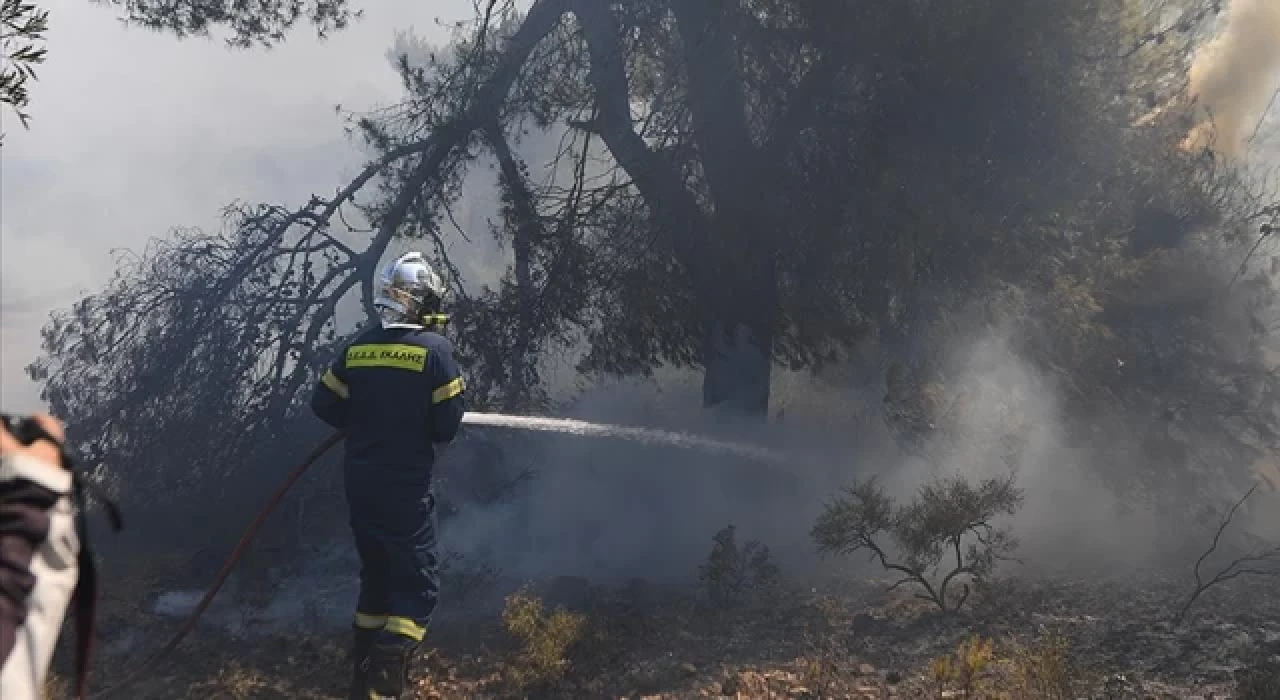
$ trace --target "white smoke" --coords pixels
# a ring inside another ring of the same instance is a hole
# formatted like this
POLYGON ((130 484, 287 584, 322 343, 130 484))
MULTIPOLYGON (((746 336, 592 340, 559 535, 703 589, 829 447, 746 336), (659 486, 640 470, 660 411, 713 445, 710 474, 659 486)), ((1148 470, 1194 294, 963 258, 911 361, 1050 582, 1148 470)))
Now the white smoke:
POLYGON ((1241 157, 1261 118, 1280 88, 1280 3, 1275 0, 1231 0, 1224 25, 1218 35, 1196 53, 1190 71, 1190 89, 1207 113, 1205 119, 1188 136, 1184 148, 1199 149, 1212 144, 1215 150, 1232 157, 1241 157))

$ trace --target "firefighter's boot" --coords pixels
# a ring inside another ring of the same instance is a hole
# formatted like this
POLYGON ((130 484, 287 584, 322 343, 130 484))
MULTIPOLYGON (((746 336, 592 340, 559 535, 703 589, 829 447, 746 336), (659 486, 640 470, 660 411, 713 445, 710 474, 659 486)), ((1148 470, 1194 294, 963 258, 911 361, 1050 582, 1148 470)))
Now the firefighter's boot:
POLYGON ((352 682, 348 694, 348 700, 368 700, 369 696, 368 677, 368 671, 370 660, 370 654, 379 630, 355 627, 351 655, 353 670, 352 682))
POLYGON ((409 684, 409 664, 415 645, 406 642, 390 641, 378 641, 373 645, 368 658, 367 673, 368 700, 401 700, 409 684))

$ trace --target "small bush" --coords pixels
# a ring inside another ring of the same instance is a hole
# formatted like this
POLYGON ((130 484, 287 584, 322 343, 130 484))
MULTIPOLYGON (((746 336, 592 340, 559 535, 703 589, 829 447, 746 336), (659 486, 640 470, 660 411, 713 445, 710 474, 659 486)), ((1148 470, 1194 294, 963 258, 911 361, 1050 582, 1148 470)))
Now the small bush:
POLYGON ((548 687, 563 679, 570 667, 570 654, 583 638, 586 625, 585 616, 558 609, 547 615, 541 600, 523 589, 508 597, 502 615, 505 630, 520 644, 517 656, 509 668, 507 679, 515 688, 525 691, 548 687))
POLYGON ((1017 646, 1014 651, 1010 700, 1074 700, 1077 696, 1073 683, 1074 671, 1071 660, 1069 642, 1061 634, 1051 633, 1042 640, 1029 647, 1017 646))
POLYGON ((943 613, 958 610, 970 596, 971 584, 987 581, 998 561, 1009 557, 1018 544, 1008 531, 991 525, 998 516, 1014 514, 1023 502, 1023 492, 1015 486, 1013 475, 985 480, 975 486, 961 476, 939 479, 922 486, 911 503, 896 506, 875 479, 857 482, 836 499, 828 503, 810 533, 822 554, 848 554, 865 550, 886 569, 904 575, 894 586, 912 583, 924 590, 917 597, 933 602, 943 613), (900 562, 889 559, 886 538, 896 544, 903 557, 900 562), (951 585, 958 582, 963 586, 959 594, 952 594, 951 585))
POLYGON ((773 562, 768 548, 757 541, 748 541, 740 548, 736 541, 736 530, 732 524, 717 532, 713 539, 714 544, 705 564, 700 567, 699 576, 704 591, 711 606, 721 609, 735 607, 749 600, 751 596, 770 592, 775 589, 781 578, 780 570, 773 562))
POLYGON ((937 697, 942 698, 950 689, 958 692, 960 697, 971 700, 981 697, 990 691, 991 687, 984 675, 995 659, 994 646, 991 640, 975 636, 959 645, 956 651, 952 654, 936 658, 930 665, 930 671, 935 687, 937 697))

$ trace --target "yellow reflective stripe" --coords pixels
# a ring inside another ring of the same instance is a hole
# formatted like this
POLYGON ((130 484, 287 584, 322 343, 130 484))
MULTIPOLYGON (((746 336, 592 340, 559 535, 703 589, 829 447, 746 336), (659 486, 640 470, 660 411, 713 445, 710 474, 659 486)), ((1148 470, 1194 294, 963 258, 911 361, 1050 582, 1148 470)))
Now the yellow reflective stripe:
POLYGON ((322 383, 336 394, 343 399, 349 399, 349 390, 347 385, 335 375, 331 368, 322 377, 322 383))
POLYGON ((350 347, 347 351, 345 360, 347 368, 370 368, 377 367, 403 369, 420 372, 425 369, 428 350, 420 346, 405 344, 365 344, 350 347))
POLYGON ((389 617, 385 615, 374 615, 356 612, 355 626, 364 629, 383 629, 386 625, 389 617))
POLYGON ((411 619, 403 617, 392 616, 387 619, 384 630, 396 634, 410 638, 416 642, 420 642, 425 637, 426 631, 426 627, 418 624, 411 619))
POLYGON ((465 386, 462 377, 458 377, 451 381, 434 390, 432 396, 432 404, 438 404, 458 396, 465 390, 465 386))

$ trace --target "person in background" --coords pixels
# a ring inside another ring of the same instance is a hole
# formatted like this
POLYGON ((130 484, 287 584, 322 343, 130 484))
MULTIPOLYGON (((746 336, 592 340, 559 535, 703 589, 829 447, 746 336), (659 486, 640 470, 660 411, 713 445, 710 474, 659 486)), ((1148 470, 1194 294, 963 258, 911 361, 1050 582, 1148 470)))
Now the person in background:
POLYGON ((38 700, 44 697, 45 680, 66 612, 78 582, 80 545, 72 508, 73 474, 61 466, 60 443, 65 437, 62 424, 45 414, 32 417, 50 439, 38 439, 25 446, 4 426, 0 425, 0 664, 0 696, 5 700, 38 700))

